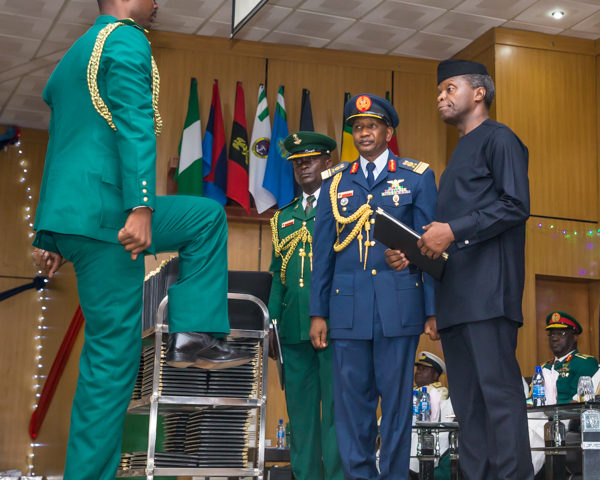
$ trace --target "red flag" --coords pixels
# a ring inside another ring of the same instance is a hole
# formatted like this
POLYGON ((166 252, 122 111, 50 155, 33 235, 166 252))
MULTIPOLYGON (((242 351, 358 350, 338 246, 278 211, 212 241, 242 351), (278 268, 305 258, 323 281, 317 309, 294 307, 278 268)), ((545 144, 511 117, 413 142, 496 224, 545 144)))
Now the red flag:
POLYGON ((247 134, 245 108, 244 93, 241 82, 237 81, 234 117, 231 135, 228 160, 227 161, 228 168, 226 196, 238 203, 245 209, 247 213, 250 213, 249 178, 248 170, 249 162, 248 138, 247 134))
MULTIPOLYGON (((388 143, 388 148, 397 156, 399 156, 399 149, 397 139, 396 129, 394 127, 393 135, 391 139, 388 143)), ((390 101, 390 95, 389 91, 386 91, 386 100, 390 101)))

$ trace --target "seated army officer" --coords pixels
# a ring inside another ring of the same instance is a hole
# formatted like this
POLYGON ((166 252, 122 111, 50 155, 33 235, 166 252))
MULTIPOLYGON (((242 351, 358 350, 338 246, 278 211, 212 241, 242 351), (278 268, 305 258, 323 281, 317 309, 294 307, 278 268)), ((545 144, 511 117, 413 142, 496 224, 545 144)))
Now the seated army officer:
POLYGON ((544 375, 546 390, 546 404, 569 403, 577 393, 578 380, 582 376, 592 376, 598 371, 598 362, 594 357, 577 352, 577 339, 582 332, 582 328, 575 318, 565 312, 555 311, 549 314, 546 319, 546 329, 549 341, 549 346, 555 358, 543 364, 542 369, 544 375))

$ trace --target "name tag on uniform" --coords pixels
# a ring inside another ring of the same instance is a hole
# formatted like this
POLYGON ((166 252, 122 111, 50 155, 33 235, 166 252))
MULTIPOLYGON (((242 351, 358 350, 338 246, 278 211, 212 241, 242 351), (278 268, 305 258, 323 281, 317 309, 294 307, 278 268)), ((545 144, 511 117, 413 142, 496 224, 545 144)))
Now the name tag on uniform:
POLYGON ((281 228, 284 228, 290 226, 294 224, 294 219, 293 219, 286 221, 281 224, 281 228))
POLYGON ((338 199, 345 198, 353 196, 353 190, 347 190, 349 191, 338 192, 338 199))

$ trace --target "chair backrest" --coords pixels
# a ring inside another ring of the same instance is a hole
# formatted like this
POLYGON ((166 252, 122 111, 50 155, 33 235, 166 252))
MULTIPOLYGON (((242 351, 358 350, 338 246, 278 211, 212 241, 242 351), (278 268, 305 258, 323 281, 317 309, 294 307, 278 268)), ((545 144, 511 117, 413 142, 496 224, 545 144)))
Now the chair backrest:
MULTIPOLYGON (((272 279, 272 275, 268 272, 252 271, 229 271, 229 284, 228 291, 232 293, 239 293, 252 295, 258 298, 266 305, 268 305, 269 298, 272 279)), ((252 330, 263 330, 263 313, 259 306, 252 302, 233 299, 229 299, 228 303, 230 328, 252 330)))

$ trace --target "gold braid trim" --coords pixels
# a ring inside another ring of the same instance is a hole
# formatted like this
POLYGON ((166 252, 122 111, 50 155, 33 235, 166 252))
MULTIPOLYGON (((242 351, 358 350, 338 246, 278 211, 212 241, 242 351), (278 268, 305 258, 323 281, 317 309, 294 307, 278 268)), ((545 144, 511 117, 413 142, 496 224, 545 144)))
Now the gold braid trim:
MULTIPOLYGON (((87 81, 92 103, 97 112, 105 119, 110 127, 115 131, 117 130, 116 126, 113 121, 111 113, 100 95, 97 82, 97 77, 103 50, 106 40, 111 33, 117 28, 128 24, 120 22, 115 22, 104 27, 99 33, 96 39, 88 65, 87 72, 87 81)), ((163 124, 158 108, 160 85, 160 78, 157 66, 153 57, 151 57, 152 81, 152 100, 155 124, 155 132, 157 136, 161 133, 163 124)))
POLYGON ((343 217, 339 212, 337 204, 337 190, 342 177, 342 171, 334 176, 330 188, 330 197, 333 215, 336 222, 336 226, 337 238, 333 248, 335 252, 339 252, 347 247, 355 238, 358 240, 359 252, 359 258, 362 263, 362 255, 363 237, 362 232, 363 226, 366 234, 366 239, 364 243, 365 251, 364 263, 363 267, 365 270, 368 256, 368 250, 371 245, 370 238, 370 224, 369 219, 373 212, 372 208, 369 204, 370 198, 368 197, 367 202, 358 208, 358 210, 348 217, 343 217), (345 226, 356 221, 356 223, 351 231, 340 244, 340 235, 345 226))
POLYGON ((304 261, 307 254, 310 259, 310 267, 312 272, 312 236, 308 228, 304 225, 299 229, 279 241, 278 228, 278 220, 280 211, 277 211, 270 221, 272 232, 272 239, 275 256, 282 258, 282 263, 280 275, 282 284, 286 286, 286 278, 287 266, 291 258, 299 243, 302 242, 302 246, 299 250, 298 254, 301 258, 301 272, 299 280, 300 287, 304 286, 303 276, 304 272, 304 261), (307 253, 307 243, 310 250, 307 253))

